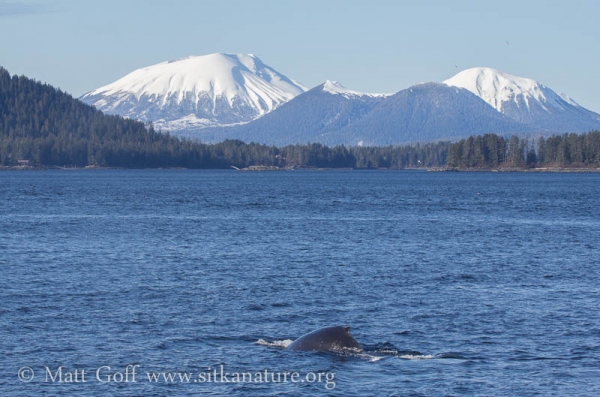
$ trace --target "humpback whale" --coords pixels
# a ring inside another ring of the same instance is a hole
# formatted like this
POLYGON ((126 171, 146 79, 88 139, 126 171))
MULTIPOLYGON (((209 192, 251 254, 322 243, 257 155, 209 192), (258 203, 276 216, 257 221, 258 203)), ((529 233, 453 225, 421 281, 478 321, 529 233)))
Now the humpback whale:
POLYGON ((288 350, 299 351, 342 351, 346 349, 351 349, 356 351, 362 351, 362 347, 353 337, 350 333, 350 327, 333 326, 323 328, 313 331, 298 338, 287 347, 288 350))

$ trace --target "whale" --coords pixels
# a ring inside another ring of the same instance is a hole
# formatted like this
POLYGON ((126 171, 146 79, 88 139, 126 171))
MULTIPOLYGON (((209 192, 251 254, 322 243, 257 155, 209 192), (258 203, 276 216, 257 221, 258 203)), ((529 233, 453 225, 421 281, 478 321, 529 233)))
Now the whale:
POLYGON ((350 327, 346 326, 332 326, 318 329, 300 337, 287 346, 287 350, 298 351, 341 352, 348 350, 361 352, 363 350, 361 346, 350 333, 350 327))

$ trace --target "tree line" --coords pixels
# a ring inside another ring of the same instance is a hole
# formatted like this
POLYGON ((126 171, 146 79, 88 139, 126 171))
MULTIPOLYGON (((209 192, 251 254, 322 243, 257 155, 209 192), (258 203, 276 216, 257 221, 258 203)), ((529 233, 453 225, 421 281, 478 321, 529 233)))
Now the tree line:
MULTIPOLYGON (((449 148, 451 144, 447 142, 408 146, 364 147, 347 147, 343 145, 329 147, 319 143, 298 144, 281 147, 270 146, 254 143, 245 143, 239 140, 228 140, 215 144, 205 144, 184 140, 190 147, 191 152, 202 153, 195 158, 204 160, 196 163, 189 163, 185 166, 189 168, 228 168, 232 165, 239 168, 257 165, 303 168, 350 168, 363 169, 392 168, 397 169, 423 167, 440 167, 445 165, 449 148)), ((173 164, 182 163, 178 161, 173 164)))
POLYGON ((487 134, 480 136, 472 136, 455 143, 450 147, 448 155, 448 167, 463 169, 518 168, 546 168, 551 167, 574 168, 581 168, 600 167, 600 131, 594 131, 582 134, 568 133, 535 139, 525 138, 514 136, 507 138, 493 134, 487 134))

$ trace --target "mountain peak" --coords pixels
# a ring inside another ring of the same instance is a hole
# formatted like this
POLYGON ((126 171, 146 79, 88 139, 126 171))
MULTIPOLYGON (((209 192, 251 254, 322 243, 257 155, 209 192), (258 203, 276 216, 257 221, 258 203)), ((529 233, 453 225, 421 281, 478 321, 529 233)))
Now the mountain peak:
POLYGON ((513 102, 518 106, 524 104, 528 110, 533 102, 537 102, 544 108, 551 106, 559 109, 563 109, 563 101, 574 106, 578 106, 576 102, 569 98, 558 94, 533 79, 525 78, 517 76, 489 67, 477 67, 462 71, 451 78, 443 82, 444 84, 461 88, 465 88, 481 98, 497 110, 503 112, 508 102, 513 102))
POLYGON ((346 89, 343 85, 336 81, 329 80, 325 80, 327 81, 323 84, 323 91, 331 94, 338 95, 336 94, 349 95, 362 95, 362 94, 355 91, 350 90, 346 89))
POLYGON ((565 132, 563 131, 584 131, 597 128, 600 116, 583 108, 572 99, 564 94, 560 94, 532 79, 515 76, 492 68, 479 67, 465 70, 443 82, 447 85, 466 89, 478 96, 498 111, 518 122, 528 125, 534 131, 565 132))
POLYGON ((335 95, 341 95, 348 98, 352 96, 358 96, 381 97, 389 96, 393 94, 366 93, 363 93, 347 89, 343 85, 336 81, 328 80, 322 85, 322 91, 335 95))
POLYGON ((257 56, 250 54, 215 53, 201 56, 190 56, 138 69, 116 81, 86 94, 80 98, 84 101, 107 113, 118 114, 139 119, 146 122, 153 121, 159 127, 169 129, 169 123, 185 118, 198 120, 197 128, 213 124, 228 124, 250 121, 267 113, 301 93, 307 91, 305 87, 288 78, 262 62, 257 56))

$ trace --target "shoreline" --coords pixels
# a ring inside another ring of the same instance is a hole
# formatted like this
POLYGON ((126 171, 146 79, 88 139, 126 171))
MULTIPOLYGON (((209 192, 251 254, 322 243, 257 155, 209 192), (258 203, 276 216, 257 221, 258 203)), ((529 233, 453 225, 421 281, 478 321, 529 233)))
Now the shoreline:
POLYGON ((541 167, 539 168, 480 168, 458 169, 453 168, 437 169, 428 169, 429 172, 482 172, 505 173, 596 173, 600 172, 600 168, 572 167, 573 168, 563 167, 541 167))
POLYGON ((600 173, 600 168, 572 167, 574 168, 556 167, 526 168, 473 168, 465 169, 441 167, 419 168, 412 167, 408 168, 333 168, 318 168, 314 167, 302 168, 277 168, 257 166, 250 166, 243 169, 223 168, 193 168, 177 167, 143 168, 107 167, 70 167, 48 166, 0 166, 0 171, 46 171, 50 170, 67 171, 85 171, 108 170, 224 170, 250 172, 250 173, 272 171, 369 171, 410 171, 433 172, 463 172, 482 173, 486 172, 495 173, 600 173))

